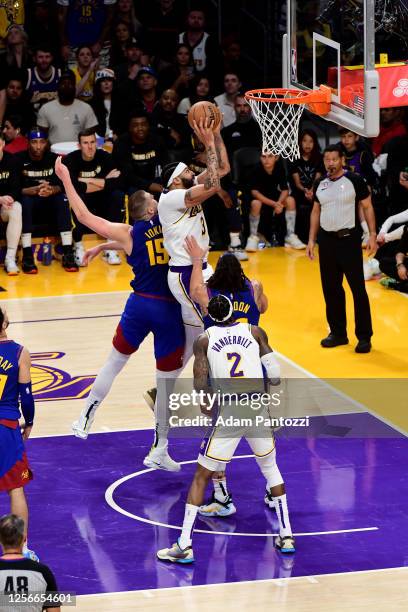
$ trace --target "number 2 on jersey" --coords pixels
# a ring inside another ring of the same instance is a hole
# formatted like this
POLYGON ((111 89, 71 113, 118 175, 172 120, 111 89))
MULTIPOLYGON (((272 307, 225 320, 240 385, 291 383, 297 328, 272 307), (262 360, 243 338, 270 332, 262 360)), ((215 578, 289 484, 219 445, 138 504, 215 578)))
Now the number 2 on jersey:
POLYGON ((169 260, 169 257, 164 247, 162 238, 157 238, 153 240, 146 241, 146 245, 148 253, 149 258, 149 262, 151 266, 165 264, 167 264, 169 260))
POLYGON ((227 353, 227 357, 228 361, 233 361, 233 363, 230 370, 230 376, 231 378, 240 377, 244 377, 244 373, 242 369, 238 371, 237 370, 241 361, 241 356, 239 353, 233 352, 231 353, 227 353))

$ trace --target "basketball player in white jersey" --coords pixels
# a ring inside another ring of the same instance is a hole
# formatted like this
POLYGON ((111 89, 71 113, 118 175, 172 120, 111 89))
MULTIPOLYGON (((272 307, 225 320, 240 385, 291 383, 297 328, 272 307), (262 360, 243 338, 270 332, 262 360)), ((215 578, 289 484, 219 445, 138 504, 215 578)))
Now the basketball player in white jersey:
MULTIPOLYGON (((249 428, 239 427, 239 436, 227 435, 217 423, 213 428, 209 437, 203 441, 195 475, 188 494, 181 536, 171 548, 159 550, 156 556, 161 560, 185 564, 193 562, 192 534, 197 514, 203 501, 207 485, 215 472, 225 471, 227 463, 231 460, 242 437, 246 437, 266 481, 279 521, 279 534, 275 541, 275 546, 283 553, 295 553, 295 543, 292 533, 289 517, 284 483, 276 461, 276 451, 272 429, 264 428, 262 437, 247 437, 252 434, 249 428)), ((194 386, 196 390, 208 392, 208 375, 212 381, 221 380, 228 393, 234 388, 233 383, 234 379, 263 381, 263 367, 271 384, 276 384, 280 377, 280 367, 268 343, 267 335, 261 328, 244 323, 234 323, 232 302, 225 296, 220 294, 212 298, 208 305, 208 312, 215 325, 207 329, 194 343, 194 386)), ((226 408, 222 406, 217 416, 230 413, 235 407, 230 405, 226 408)))
MULTIPOLYGON (((182 162, 167 165, 163 172, 163 183, 166 189, 159 198, 158 209, 164 237, 164 246, 170 257, 168 279, 169 287, 174 296, 181 305, 183 321, 185 327, 186 341, 183 365, 187 363, 192 353, 193 342, 203 329, 203 322, 200 309, 189 296, 192 261, 184 247, 186 236, 194 236, 200 247, 208 251, 209 243, 209 236, 206 222, 201 204, 220 190, 220 179, 230 171, 227 153, 220 132, 220 125, 214 132, 212 125, 206 128, 201 121, 200 125, 194 124, 194 131, 205 147, 207 159, 207 169, 196 178, 193 172, 182 162)), ((204 258, 202 266, 205 281, 212 274, 213 270, 204 258)))

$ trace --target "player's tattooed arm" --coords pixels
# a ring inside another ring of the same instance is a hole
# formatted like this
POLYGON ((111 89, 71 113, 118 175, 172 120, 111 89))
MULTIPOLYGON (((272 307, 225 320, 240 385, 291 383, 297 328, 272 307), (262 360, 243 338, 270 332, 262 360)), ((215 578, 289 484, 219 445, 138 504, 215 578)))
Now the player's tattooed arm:
MULTIPOLYGON (((202 392, 205 394, 210 394, 211 390, 208 384, 209 366, 207 357, 208 341, 208 336, 205 334, 201 334, 195 341, 193 346, 194 358, 193 372, 194 382, 194 389, 198 392, 202 392)), ((201 407, 201 411, 206 414, 209 415, 210 406, 205 403, 201 407)))
POLYGON ((206 190, 218 190, 220 187, 220 181, 218 159, 215 147, 216 146, 210 146, 206 149, 207 165, 207 176, 205 177, 204 186, 206 190))

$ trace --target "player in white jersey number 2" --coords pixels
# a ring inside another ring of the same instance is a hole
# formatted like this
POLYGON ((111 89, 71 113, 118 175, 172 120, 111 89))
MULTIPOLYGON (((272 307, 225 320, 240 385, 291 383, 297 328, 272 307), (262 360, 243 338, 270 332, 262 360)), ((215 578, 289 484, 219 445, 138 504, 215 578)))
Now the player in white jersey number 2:
MULTIPOLYGON (((215 472, 224 471, 228 462, 232 459, 241 438, 245 437, 267 482, 267 489, 270 494, 279 522, 279 534, 275 541, 275 546, 283 553, 295 553, 295 542, 292 534, 283 479, 277 465, 275 443, 272 429, 268 427, 263 428, 259 436, 254 435, 254 426, 237 425, 236 433, 226 434, 226 429, 219 425, 220 415, 232 414, 237 405, 228 405, 226 410, 224 405, 219 410, 216 420, 209 437, 202 444, 195 475, 188 494, 181 536, 171 548, 159 550, 156 556, 161 560, 185 564, 193 562, 192 533, 199 508, 203 502, 207 484, 215 472)), ((256 380, 263 383, 263 367, 270 382, 275 385, 280 377, 280 367, 268 343, 267 334, 259 327, 233 321, 233 306, 229 298, 221 294, 211 298, 208 307, 208 313, 215 323, 194 342, 194 386, 197 391, 203 390, 208 392, 208 375, 213 383, 221 381, 228 394, 238 388, 234 380, 240 379, 245 384, 255 385, 256 380)))
MULTIPOLYGON (((183 321, 185 328, 186 341, 184 357, 184 366, 191 356, 194 339, 203 331, 203 322, 200 308, 189 296, 192 261, 185 248, 185 238, 193 235, 199 245, 207 253, 209 246, 209 235, 202 207, 202 203, 220 190, 220 179, 230 171, 227 153, 218 127, 214 132, 212 126, 206 127, 201 122, 198 126, 195 122, 194 131, 205 147, 207 169, 196 178, 193 172, 182 162, 167 165, 163 172, 163 183, 166 189, 159 198, 158 211, 163 230, 164 246, 170 257, 168 279, 169 287, 177 301, 181 304, 183 321)), ((202 263, 204 280, 210 277, 213 272, 205 258, 202 263)))

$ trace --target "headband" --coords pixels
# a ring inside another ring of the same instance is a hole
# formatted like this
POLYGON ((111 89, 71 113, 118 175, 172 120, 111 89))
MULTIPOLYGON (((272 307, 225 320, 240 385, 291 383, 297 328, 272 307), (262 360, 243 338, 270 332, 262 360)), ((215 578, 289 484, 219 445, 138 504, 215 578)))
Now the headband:
POLYGON ((29 132, 28 138, 29 140, 38 139, 47 139, 47 134, 42 130, 38 129, 34 129, 29 132))
POLYGON ((181 162, 179 162, 170 177, 167 183, 167 187, 171 187, 170 186, 174 179, 178 177, 184 170, 188 168, 188 167, 185 163, 181 162))
POLYGON ((231 318, 231 317, 233 313, 233 306, 231 301, 227 296, 223 295, 224 298, 228 301, 229 305, 229 311, 227 315, 222 319, 216 319, 209 313, 208 313, 211 319, 219 323, 225 322, 226 321, 231 318))

